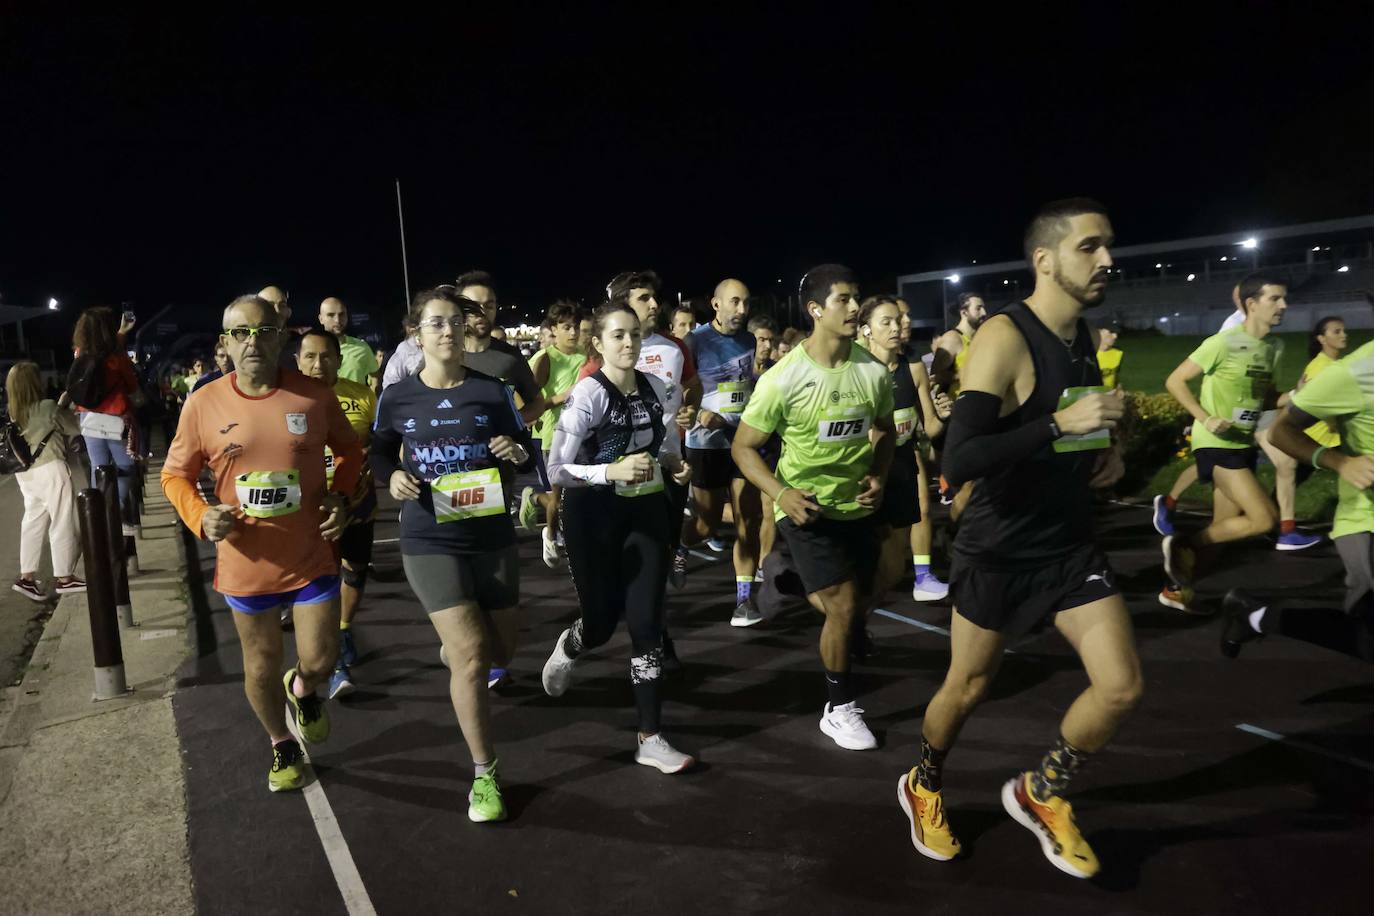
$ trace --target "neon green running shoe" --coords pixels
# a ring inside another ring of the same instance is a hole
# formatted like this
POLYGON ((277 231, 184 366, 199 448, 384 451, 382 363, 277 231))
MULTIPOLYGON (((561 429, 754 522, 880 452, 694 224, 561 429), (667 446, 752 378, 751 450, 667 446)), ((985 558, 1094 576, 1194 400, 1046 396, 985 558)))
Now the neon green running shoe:
POLYGON ((293 667, 284 676, 283 682, 287 701, 293 713, 299 734, 307 743, 316 744, 326 741, 330 734, 330 718, 323 701, 313 694, 300 698, 296 697, 292 690, 292 682, 298 675, 297 669, 293 667))
POLYGON ((522 491, 519 512, 519 522, 522 528, 529 530, 534 529, 538 523, 540 508, 534 497, 536 492, 532 486, 528 486, 522 491))
POLYGON ((305 763, 303 753, 298 743, 293 739, 289 739, 273 746, 273 760, 268 779, 269 790, 273 792, 300 790, 305 782, 305 763))
POLYGON ((476 777, 469 793, 469 818, 472 822, 481 823, 505 820, 506 812, 500 788, 497 781, 495 769, 476 777))

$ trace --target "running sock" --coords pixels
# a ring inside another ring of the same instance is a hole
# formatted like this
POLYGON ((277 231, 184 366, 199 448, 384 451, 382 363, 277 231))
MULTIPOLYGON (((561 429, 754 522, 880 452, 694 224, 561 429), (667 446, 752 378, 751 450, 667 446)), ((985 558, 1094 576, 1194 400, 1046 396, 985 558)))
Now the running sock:
POLYGON ((1262 607, 1248 615, 1249 624, 1254 631, 1261 634, 1265 633, 1263 623, 1268 607, 1262 607))
POLYGON ((563 648, 566 655, 571 659, 575 659, 584 651, 582 619, 579 617, 570 628, 568 636, 564 642, 563 648))
POLYGON ((828 698, 832 710, 836 707, 848 704, 854 700, 853 690, 849 671, 839 672, 833 672, 827 669, 825 675, 828 698))
POLYGON ((351 622, 341 620, 340 627, 340 631, 349 631, 351 624, 351 622))
POLYGON ((942 790, 942 767, 948 750, 934 748, 923 734, 921 748, 921 758, 916 769, 917 783, 930 792, 938 792, 942 790))
POLYGON ((1293 533, 1296 528, 1296 521, 1293 519, 1286 519, 1280 521, 1280 533, 1284 535, 1293 533))
POLYGON ((1090 755, 1074 747, 1060 735, 1055 745, 1046 753, 1038 768, 1031 773, 1031 790, 1036 799, 1043 802, 1051 796, 1063 796, 1071 780, 1087 761, 1090 755))
POLYGON ((663 651, 659 646, 632 657, 630 661, 630 672, 632 687, 639 716, 639 730, 641 734, 649 735, 656 734, 660 729, 660 710, 661 706, 660 687, 663 662, 663 651))
POLYGON ((915 568, 915 575, 918 579, 929 574, 930 570, 930 555, 917 555, 913 554, 913 561, 915 568))
POLYGON ((746 602, 750 599, 754 578, 751 576, 736 577, 737 595, 737 604, 742 604, 746 602))
POLYGON ((757 584, 762 584, 764 580, 760 565, 760 569, 755 573, 753 581, 757 584))
POLYGON ((311 691, 306 691, 303 680, 297 673, 293 678, 292 683, 292 693, 297 698, 303 698, 311 694, 311 691))
POLYGON ((1166 508, 1169 512, 1173 512, 1177 505, 1177 500, 1171 496, 1166 496, 1164 502, 1166 508))
POLYGON ((474 771, 474 776, 479 777, 485 775, 495 770, 498 762, 496 757, 493 757, 492 760, 486 763, 479 763, 474 761, 473 765, 474 771))
POLYGON ((285 742, 291 741, 295 740, 293 736, 288 735, 288 736, 271 740, 274 748, 285 742))

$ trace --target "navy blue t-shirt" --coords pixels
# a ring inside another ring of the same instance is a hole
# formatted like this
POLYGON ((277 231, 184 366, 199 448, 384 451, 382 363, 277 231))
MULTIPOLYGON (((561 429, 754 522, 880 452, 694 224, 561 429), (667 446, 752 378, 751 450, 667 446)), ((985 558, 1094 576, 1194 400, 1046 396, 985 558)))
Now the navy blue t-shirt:
POLYGON ((400 535, 402 552, 409 555, 481 553, 510 546, 516 537, 508 510, 516 467, 489 454, 488 441, 498 436, 511 436, 532 456, 519 470, 526 471, 533 465, 534 449, 508 389, 501 381, 468 368, 462 384, 445 390, 426 386, 419 374, 403 379, 385 390, 379 402, 370 449, 370 461, 376 481, 387 487, 395 470, 403 469, 421 482, 421 497, 402 504, 400 535), (489 482, 485 487, 457 476, 497 468, 504 499, 498 498, 489 482), (489 514, 455 517, 486 504, 489 514), (441 503, 439 516, 454 518, 448 522, 436 519, 436 499, 441 503))

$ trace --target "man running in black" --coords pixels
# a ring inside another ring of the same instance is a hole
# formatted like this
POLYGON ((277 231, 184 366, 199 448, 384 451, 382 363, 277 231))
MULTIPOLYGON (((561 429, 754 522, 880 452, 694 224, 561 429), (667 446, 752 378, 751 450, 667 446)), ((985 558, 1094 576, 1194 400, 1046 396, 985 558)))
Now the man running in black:
POLYGON ((1102 387, 1095 342, 1081 312, 1104 301, 1114 236, 1103 206, 1088 199, 1053 202, 1041 210, 1026 232, 1025 251, 1036 278, 1033 295, 985 322, 972 344, 946 442, 944 472, 953 487, 977 479, 955 543, 950 586, 955 611, 951 625, 951 664, 943 685, 926 709, 920 763, 898 781, 899 802, 911 821, 911 840, 921 854, 942 861, 961 851, 947 821, 941 794, 941 766, 962 724, 990 687, 1008 641, 1051 621, 1080 656, 1091 683, 1063 716, 1059 737, 1037 768, 1018 774, 1003 786, 1002 801, 1009 814, 1037 836, 1050 863, 1070 875, 1087 878, 1098 872, 1098 860, 1075 826, 1069 803, 1062 796, 1081 765, 1107 743, 1141 696, 1142 680, 1129 615, 1106 558, 1096 546, 1090 480, 1096 450, 1110 445, 1109 431, 1123 414, 1123 397, 1102 387))

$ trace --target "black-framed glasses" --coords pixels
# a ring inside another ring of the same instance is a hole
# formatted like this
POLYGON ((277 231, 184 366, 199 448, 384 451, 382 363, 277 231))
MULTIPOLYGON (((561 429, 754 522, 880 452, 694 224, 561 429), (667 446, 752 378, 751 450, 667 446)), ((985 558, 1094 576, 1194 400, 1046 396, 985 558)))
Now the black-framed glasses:
POLYGON ((238 342, 245 342, 251 337, 273 342, 278 341, 282 329, 276 325, 267 325, 265 326, 240 326, 224 329, 224 334, 238 342))
POLYGON ((466 325, 466 314, 459 314, 451 316, 431 316, 422 320, 417 323, 417 328, 433 330, 437 332, 441 331, 446 325, 455 330, 463 330, 466 325))

